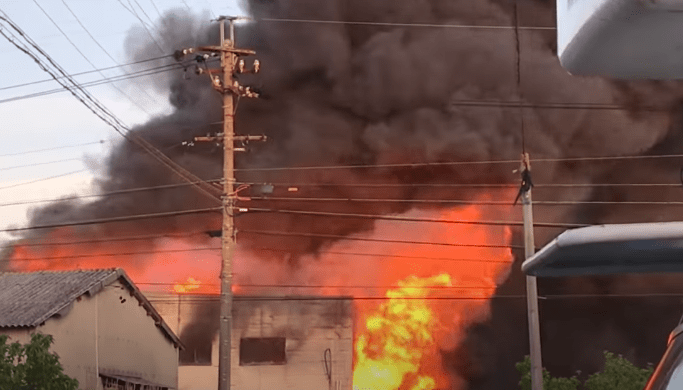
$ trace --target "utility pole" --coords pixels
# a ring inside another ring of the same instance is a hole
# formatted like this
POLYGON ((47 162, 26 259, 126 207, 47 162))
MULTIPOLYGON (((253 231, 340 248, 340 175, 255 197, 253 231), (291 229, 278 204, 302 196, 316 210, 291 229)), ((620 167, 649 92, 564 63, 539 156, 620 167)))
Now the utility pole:
MULTIPOLYGON (((532 390, 543 390, 542 364, 538 302, 537 282, 535 276, 526 276, 527 308, 530 349, 531 371, 531 378, 532 390)), ((523 207, 524 240, 525 254, 525 260, 534 255, 535 250, 533 222, 531 189, 533 185, 531 179, 529 153, 523 153, 521 162, 522 184, 520 191, 523 207)))
POLYGON ((237 194, 234 187, 235 182, 234 171, 234 151, 244 151, 244 148, 235 148, 234 142, 265 141, 266 136, 236 136, 234 130, 234 96, 257 98, 260 94, 251 88, 242 86, 233 78, 236 73, 258 73, 260 68, 259 60, 255 60, 252 69, 246 69, 244 60, 237 60, 241 56, 255 55, 255 51, 236 48, 234 23, 241 18, 220 16, 218 20, 220 24, 220 46, 211 46, 186 49, 176 53, 176 58, 196 52, 207 52, 212 54, 196 55, 197 62, 205 67, 197 67, 197 74, 209 74, 213 87, 223 95, 223 132, 214 136, 195 137, 194 142, 222 142, 224 151, 223 173, 224 177, 222 203, 223 208, 222 239, 222 250, 219 337, 219 361, 218 390, 230 390, 231 386, 232 312, 233 301, 232 288, 232 279, 233 261, 236 243, 234 216, 237 194), (221 69, 206 68, 206 60, 220 54, 221 69), (229 21, 229 39, 225 39, 225 21, 229 21), (218 74, 222 72, 222 79, 218 74))

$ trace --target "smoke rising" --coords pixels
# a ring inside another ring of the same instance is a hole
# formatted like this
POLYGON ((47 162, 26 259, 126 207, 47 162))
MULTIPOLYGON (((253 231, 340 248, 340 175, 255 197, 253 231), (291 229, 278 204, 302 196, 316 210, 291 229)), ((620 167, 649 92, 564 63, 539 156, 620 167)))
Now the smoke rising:
MULTIPOLYGON (((630 110, 524 109, 525 147, 533 158, 680 153, 681 126, 680 109, 683 88, 676 82, 613 82, 597 78, 579 78, 568 75, 559 65, 554 53, 554 31, 520 30, 522 88, 516 86, 515 34, 512 29, 485 29, 270 22, 264 21, 241 26, 237 32, 239 46, 255 49, 263 66, 259 76, 240 76, 243 84, 261 86, 267 99, 239 101, 236 127, 240 133, 265 134, 273 141, 249 147, 250 153, 238 156, 238 168, 457 161, 517 160, 522 149, 521 117, 516 107, 476 107, 459 105, 463 100, 514 101, 521 95, 527 103, 609 103, 629 105, 630 110), (641 112, 643 105, 663 107, 665 112, 641 112)), ((679 301, 610 300, 547 301, 541 305, 547 366, 560 371, 593 368, 602 347, 633 355, 637 361, 653 361, 662 350, 671 317, 679 313, 679 301), (636 330, 652 336, 644 340, 634 337, 636 330)), ((475 198, 482 190, 410 186, 366 187, 362 184, 516 183, 515 164, 487 164, 483 165, 339 170, 238 172, 238 181, 300 184, 299 196, 361 199, 370 197, 405 200, 475 198)), ((508 26, 513 22, 513 8, 509 2, 489 0, 371 0, 249 0, 244 5, 255 18, 508 26)), ((188 70, 163 73, 151 77, 150 86, 167 96, 174 110, 133 129, 174 160, 206 180, 220 178, 222 150, 214 145, 181 146, 195 136, 220 131, 221 104, 219 95, 188 64, 188 70)), ((491 323, 474 326, 461 349, 444 353, 449 371, 470 381, 471 389, 497 389, 515 385, 514 363, 526 352, 523 302, 494 301, 491 323), (462 355, 473 359, 470 365, 462 363, 462 355)), ((63 201, 32 210, 29 222, 34 225, 209 207, 215 205, 188 186, 105 197, 92 202, 63 201)), ((534 183, 678 182, 679 168, 670 160, 642 162, 579 163, 546 162, 533 165, 534 183)), ((97 186, 103 192, 178 183, 178 179, 133 144, 122 142, 113 149, 97 186)), ((681 207, 665 205, 645 208, 604 206, 546 207, 536 210, 536 220, 590 223, 680 220, 681 207)), ((373 231, 375 220, 256 214, 239 216, 238 229, 261 229, 342 235, 373 231)), ((208 214, 74 228, 69 234, 79 237, 113 237, 140 234, 165 234, 212 230, 220 227, 220 215, 208 214)), ((542 293, 647 291, 655 286, 678 292, 676 276, 646 277, 540 281, 542 293)), ((203 22, 207 19, 176 10, 157 23, 163 47, 169 53, 183 47, 216 44, 218 29, 203 22)), ((538 189, 533 195, 540 200, 615 200, 680 199, 679 189, 661 191, 627 188, 538 189)), ((332 245, 332 240, 312 237, 243 236, 239 236, 242 248, 277 247, 283 252, 269 256, 300 270, 302 256, 332 245)), ((329 203, 254 201, 254 206, 371 214, 399 213, 427 206, 410 203, 329 203)), ((520 1, 521 25, 552 25, 553 11, 546 2, 520 1)), ((139 60, 158 55, 157 46, 133 29, 125 43, 130 60, 139 60)), ((516 266, 499 294, 523 292, 516 266)), ((543 244, 559 232, 537 231, 537 244, 543 244)), ((143 248, 156 246, 153 240, 131 244, 143 248)), ((287 187, 277 186, 273 197, 286 193, 287 187)), ((156 66, 173 62, 159 59, 156 66)))

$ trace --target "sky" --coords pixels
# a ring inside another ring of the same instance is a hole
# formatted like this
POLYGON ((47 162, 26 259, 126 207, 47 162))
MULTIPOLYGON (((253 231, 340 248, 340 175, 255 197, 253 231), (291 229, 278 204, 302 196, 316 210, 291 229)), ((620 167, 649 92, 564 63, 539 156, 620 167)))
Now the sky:
MULTIPOLYGON (((30 208, 40 203, 9 205, 13 203, 56 198, 68 195, 94 193, 91 183, 111 147, 123 139, 66 91, 38 97, 15 99, 28 94, 61 88, 26 55, 0 35, 0 153, 0 229, 25 226, 30 208), (25 87, 16 85, 34 83, 25 87)), ((245 15, 236 0, 2 0, 0 8, 67 72, 72 74, 110 67, 129 62, 125 56, 124 43, 129 29, 141 25, 139 17, 153 28, 161 15, 174 9, 189 9, 195 14, 208 16, 207 22, 216 15, 245 15)), ((128 126, 146 122, 152 116, 167 113, 171 109, 166 97, 145 86, 145 78, 138 78, 136 84, 124 81, 87 88, 90 92, 128 126)), ((75 78, 81 83, 103 78, 101 74, 94 72, 75 78)), ((102 71, 108 77, 124 74, 121 68, 102 71)), ((0 232, 0 242, 10 239, 10 234, 0 232)))

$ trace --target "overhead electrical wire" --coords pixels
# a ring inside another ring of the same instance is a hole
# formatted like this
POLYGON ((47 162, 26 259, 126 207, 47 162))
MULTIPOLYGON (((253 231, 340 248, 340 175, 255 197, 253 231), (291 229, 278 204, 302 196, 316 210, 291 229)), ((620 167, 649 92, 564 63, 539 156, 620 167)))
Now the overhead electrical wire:
MULTIPOLYGON (((287 171, 331 170, 342 169, 358 169, 381 168, 414 168, 438 166, 455 166, 478 165, 503 164, 519 164, 519 160, 477 160, 473 161, 455 161, 433 162, 398 163, 392 164, 372 164, 309 166, 279 167, 249 168, 240 168, 234 170, 237 172, 287 171)), ((549 162, 570 162, 593 161, 634 160, 654 159, 683 158, 683 154, 670 154, 666 155, 647 155, 613 156, 579 157, 557 158, 542 158, 530 159, 530 162, 538 163, 549 162)))
MULTIPOLYGON (((125 80, 135 79, 134 78, 150 76, 170 71, 183 69, 183 66, 178 64, 170 64, 146 69, 135 72, 128 73, 124 75, 119 75, 91 81, 80 84, 83 88, 107 84, 125 80)), ((47 90, 0 99, 0 103, 4 103, 17 101, 32 98, 46 96, 48 95, 68 91, 63 88, 55 88, 53 89, 47 90)))
MULTIPOLYGON (((97 69, 97 66, 91 61, 89 57, 84 54, 80 49, 69 37, 59 25, 55 21, 45 9, 39 4, 37 0, 32 0, 36 5, 42 12, 67 40, 82 57, 90 64, 93 69, 97 69)), ((140 109, 147 114, 151 116, 152 114, 143 107, 117 86, 115 84, 111 85, 124 97, 140 109)), ((98 72, 103 76, 101 77, 106 77, 103 72, 98 72)))
POLYGON ((264 230, 238 229, 238 234, 272 235, 277 236, 312 237, 313 238, 323 238, 356 241, 373 242, 394 243, 401 244, 424 245, 437 246, 460 247, 487 248, 492 248, 505 249, 509 248, 518 249, 523 249, 523 246, 502 244, 498 245, 492 244, 474 244, 452 243, 421 241, 405 240, 383 239, 375 238, 348 236, 332 234, 323 234, 299 232, 264 230))
MULTIPOLYGON (((133 0, 135 4, 136 4, 143 14, 152 25, 154 24, 154 22, 149 16, 145 10, 140 4, 137 0, 133 0)), ((130 1, 131 0, 128 0, 128 4, 130 5, 132 9, 135 9, 130 1)))
POLYGON ((164 212, 132 215, 106 218, 69 222, 48 224, 16 228, 10 228, 0 229, 0 232, 12 232, 59 228, 64 227, 82 226, 107 223, 124 222, 143 219, 161 218, 175 216, 179 216, 214 212, 222 210, 222 207, 215 207, 211 208, 195 209, 164 212))
MULTIPOLYGON (((119 68, 148 62, 155 61, 166 58, 170 58, 174 55, 165 55, 163 56, 155 57, 143 60, 136 61, 119 65, 111 66, 88 71, 85 71, 71 74, 71 76, 79 76, 88 74, 97 73, 101 71, 110 70, 119 68)), ((0 87, 0 91, 5 90, 18 88, 28 86, 45 83, 55 81, 51 78, 31 82, 23 83, 4 87, 0 87)), ((65 76, 61 76, 58 78, 65 78, 65 76)))
POLYGON ((73 171, 65 173, 28 181, 14 184, 0 187, 0 190, 13 188, 45 181, 50 180, 67 176, 88 171, 88 169, 80 169, 82 170, 73 171))
MULTIPOLYGON (((101 45, 97 39, 95 38, 81 21, 80 19, 72 9, 67 3, 66 0, 61 0, 63 4, 70 13, 81 27, 96 45, 116 64, 120 66, 121 65, 109 52, 105 47, 101 45)), ((150 100, 155 101, 157 100, 150 95, 145 89, 141 88, 136 84, 137 89, 145 94, 150 100)), ((127 73, 124 69, 124 73, 128 74, 127 73)))
POLYGON ((14 34, 0 26, 0 33, 11 43, 30 57, 45 71, 49 74, 92 112, 106 123, 127 140, 140 147, 155 159, 186 181, 201 183, 195 185, 198 191, 216 201, 220 201, 219 191, 207 183, 202 183, 198 177, 169 158, 154 146, 137 134, 130 131, 126 125, 75 80, 29 37, 5 13, 0 10, 3 15, 0 19, 6 23, 24 39, 21 43, 14 34), (60 73, 68 82, 57 78, 60 73), (39 51, 40 55, 36 54, 33 50, 39 51), (44 62, 43 57, 48 63, 44 62))
POLYGON ((200 235, 206 235, 206 232, 202 231, 197 231, 199 232, 176 234, 137 235, 135 236, 113 237, 109 237, 105 239, 95 239, 71 241, 57 241, 41 242, 39 243, 34 241, 28 242, 19 242, 10 245, 0 246, 0 249, 6 249, 18 247, 41 247, 64 246, 71 246, 97 244, 107 244, 117 242, 122 242, 145 241, 167 238, 172 239, 185 238, 200 235))
MULTIPOLYGON (((54 198, 50 198, 38 200, 18 201, 5 203, 1 203, 0 207, 41 203, 49 202, 62 201, 90 198, 112 196, 128 194, 138 192, 185 187, 193 185, 197 183, 184 183, 163 185, 144 187, 125 189, 107 192, 84 195, 77 195, 54 198)), ((202 181, 208 183, 215 183, 222 182, 222 179, 216 179, 212 180, 202 181)))
MULTIPOLYGON (((468 205, 513 206, 514 202, 508 201, 451 199, 392 199, 378 198, 286 197, 259 196, 246 198, 255 201, 308 201, 315 202, 384 203, 468 205)), ((115 196, 138 192, 180 188, 195 185, 194 181, 190 183, 185 183, 129 188, 107 192, 38 199, 30 199, 4 203, 0 203, 0 207, 4 207, 60 201, 115 196)), ((549 200, 535 200, 534 205, 542 206, 579 205, 651 205, 655 206, 662 205, 683 205, 682 201, 634 201, 562 200, 555 201, 549 200)), ((536 184, 539 188, 574 187, 584 188, 597 187, 648 187, 659 188, 666 187, 679 188, 681 184, 667 183, 625 183, 565 184, 560 183, 556 184, 536 184)), ((276 184, 276 186, 296 187, 313 186, 357 186, 354 184, 345 183, 335 184, 324 183, 316 184, 276 184)), ((433 187, 428 184, 396 184, 400 187, 433 187)), ((435 187, 468 187, 468 184, 436 184, 435 187)), ((208 183, 221 183, 223 179, 203 180, 208 183)), ((503 185, 503 188, 514 188, 514 185, 503 185)), ((379 184, 370 186, 395 186, 390 184, 386 185, 379 184)), ((500 185, 489 185, 496 189, 500 185)), ((473 185, 474 188, 480 188, 480 185, 473 185)), ((250 184, 245 182, 238 182, 238 184, 250 184)), ((358 187, 365 187, 361 183, 358 187)))
POLYGON ((150 0, 150 2, 158 15, 161 20, 162 16, 162 15, 154 0, 150 0))
MULTIPOLYGON (((375 26, 386 27, 411 27, 434 28, 445 28, 491 30, 514 30, 515 26, 501 25, 471 25, 448 23, 410 23, 388 22, 358 21, 352 21, 313 19, 289 18, 265 18, 261 17, 253 20, 260 22, 299 23, 310 24, 351 25, 375 26)), ((522 30, 554 31, 557 27, 531 26, 520 26, 519 29, 522 30)))
POLYGON ((96 141, 78 144, 59 146, 47 148, 18 152, 11 153, 0 155, 0 157, 5 157, 23 155, 37 153, 50 151, 77 147, 88 146, 98 144, 103 144, 108 142, 104 140, 96 141))
MULTIPOLYGON (((494 189, 506 189, 517 188, 519 184, 489 184, 467 183, 329 183, 298 183, 268 182, 270 183, 239 181, 235 184, 251 184, 255 185, 268 184, 275 186, 288 187, 296 190, 300 187, 344 187, 367 188, 413 188, 417 187, 432 188, 484 188, 489 190, 494 189)), ((562 183, 534 184, 534 189, 555 188, 580 188, 603 187, 650 187, 654 188, 669 187, 681 187, 681 182, 677 183, 562 183)))
POLYGON ((34 163, 15 166, 5 167, 0 167, 0 171, 4 171, 16 169, 32 167, 44 165, 54 164, 67 162, 80 161, 80 159, 78 158, 72 158, 68 159, 56 160, 45 162, 40 162, 34 163))
MULTIPOLYGON (((446 301, 463 301, 482 300, 486 301, 500 299, 526 299, 526 295, 510 295, 476 296, 466 296, 448 297, 444 296, 420 297, 402 297, 398 298, 382 296, 375 297, 371 296, 330 297, 310 296, 275 296, 271 297, 253 296, 241 296, 239 293, 234 295, 234 301, 316 301, 328 299, 346 299, 354 301, 362 301, 371 300, 375 301, 396 300, 446 301)), ((178 303, 178 297, 182 297, 182 304, 201 304, 207 302, 218 302, 220 298, 218 294, 202 294, 186 295, 186 293, 178 293, 175 297, 153 298, 147 299, 152 303, 178 303), (206 297, 199 297, 199 295, 206 295, 206 297)))
POLYGON ((153 35, 145 22, 134 10, 132 10, 125 5, 122 0, 117 0, 121 6, 138 19, 141 23, 143 27, 148 34, 151 39, 161 53, 165 52, 164 51, 160 44, 157 40, 153 35))
MULTIPOLYGON (((515 203, 511 201, 486 201, 455 199, 395 199, 373 198, 353 198, 331 197, 326 198, 306 197, 249 197, 247 201, 271 201, 312 202, 316 203, 323 202, 354 203, 391 203, 417 205, 422 204, 461 205, 502 206, 515 206, 515 203)), ((534 200, 534 206, 559 206, 590 205, 650 205, 654 206, 669 205, 683 205, 683 201, 604 201, 594 200, 580 201, 582 200, 552 201, 534 200)))
MULTIPOLYGON (((345 285, 341 284, 333 285, 315 285, 293 284, 257 284, 251 283, 247 284, 239 283, 235 284, 241 288, 286 288, 309 289, 331 288, 350 289, 399 289, 404 288, 414 290, 432 289, 437 290, 494 290, 499 286, 459 286, 455 285, 451 286, 437 285, 415 286, 383 285, 345 285)), ((201 287, 217 287, 221 284, 210 284, 202 283, 196 284, 184 282, 175 283, 153 282, 137 283, 135 285, 164 286, 193 286, 198 285, 201 287)))
MULTIPOLYGON (((348 218, 352 218, 406 222, 423 222, 453 224, 479 225, 492 226, 523 226, 523 222, 519 221, 485 220, 453 220, 434 218, 423 218, 387 215, 349 213, 299 210, 248 207, 248 212, 260 212, 301 215, 348 218)), ((558 223, 535 222, 533 227, 550 228, 574 228, 590 226, 586 224, 558 223)), ((241 208, 234 208, 237 211, 241 208)))
POLYGON ((161 253, 171 253, 194 252, 199 251, 220 250, 220 247, 201 247, 197 248, 164 250, 137 251, 129 252, 100 253, 76 255, 56 256, 19 258, 15 258, 0 260, 2 262, 12 262, 35 261, 58 260, 85 258, 110 257, 141 255, 147 255, 161 253))
MULTIPOLYGON (((235 301, 312 301, 328 299, 343 299, 363 301, 364 300, 413 300, 436 301, 485 300, 526 299, 526 295, 522 294, 500 294, 483 297, 467 296, 450 296, 406 297, 366 296, 350 296, 346 297, 332 296, 272 296, 268 297, 241 295, 238 292, 235 296, 235 301)), ((652 298, 678 298, 683 297, 683 293, 642 293, 640 294, 564 294, 542 295, 538 297, 540 302, 544 302, 556 300, 608 298, 619 299, 652 298)), ((148 300, 153 303, 169 303, 194 304, 198 305, 207 302, 215 302, 219 301, 219 295, 206 293, 172 293, 173 296, 153 297, 148 300)))

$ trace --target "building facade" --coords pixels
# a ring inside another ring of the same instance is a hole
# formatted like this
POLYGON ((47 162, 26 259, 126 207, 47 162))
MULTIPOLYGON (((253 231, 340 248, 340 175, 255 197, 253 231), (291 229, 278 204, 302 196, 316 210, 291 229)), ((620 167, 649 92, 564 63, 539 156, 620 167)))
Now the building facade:
MULTIPOLYGON (((353 331, 353 316, 352 299, 344 297, 272 297, 236 296, 233 305, 233 318, 231 388, 242 390, 352 390, 353 331)), ((171 326, 180 336, 186 348, 181 357, 179 371, 179 390, 194 390, 215 389, 218 381, 218 335, 217 331, 219 309, 217 296, 197 295, 150 295, 150 299, 171 326)))
POLYGON ((34 332, 52 335, 55 340, 51 350, 59 355, 65 374, 78 380, 80 390, 169 390, 178 388, 178 355, 181 345, 179 340, 152 305, 121 269, 110 270, 21 273, 0 273, 0 333, 10 336, 10 341, 28 342, 34 332))

